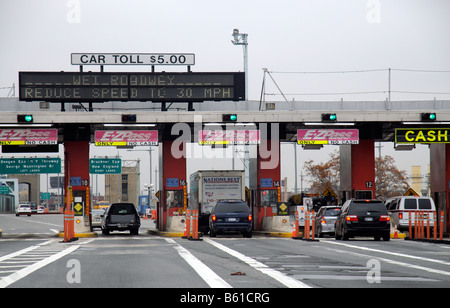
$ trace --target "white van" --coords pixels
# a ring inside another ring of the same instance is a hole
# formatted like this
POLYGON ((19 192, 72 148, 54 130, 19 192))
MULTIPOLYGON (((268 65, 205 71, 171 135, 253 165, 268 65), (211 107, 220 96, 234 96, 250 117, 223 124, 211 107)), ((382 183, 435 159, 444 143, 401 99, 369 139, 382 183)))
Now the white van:
POLYGON ((385 203, 386 207, 388 211, 391 215, 391 225, 397 225, 398 230, 402 231, 409 230, 409 218, 412 217, 411 226, 413 227, 415 226, 414 219, 414 215, 418 215, 417 211, 422 211, 425 218, 424 225, 427 226, 427 219, 429 222, 429 226, 432 227, 434 226, 434 221, 436 213, 436 208, 433 199, 429 197, 399 196, 401 197, 395 197, 388 199, 385 203))

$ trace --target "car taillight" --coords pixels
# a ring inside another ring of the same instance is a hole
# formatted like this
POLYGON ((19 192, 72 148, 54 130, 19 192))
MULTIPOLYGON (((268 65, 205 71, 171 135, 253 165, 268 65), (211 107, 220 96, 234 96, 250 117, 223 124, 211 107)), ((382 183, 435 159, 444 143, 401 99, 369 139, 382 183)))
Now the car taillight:
POLYGON ((212 221, 216 221, 216 219, 217 219, 215 214, 213 214, 211 215, 212 221))
POLYGON ((248 221, 252 221, 252 216, 250 213, 248 216, 248 221))
POLYGON ((399 219, 403 219, 403 213, 399 213, 399 219))
POLYGON ((356 215, 349 215, 346 217, 346 221, 358 221, 358 216, 356 215))
POLYGON ((381 215, 379 221, 387 221, 385 222, 390 221, 390 216, 388 215, 381 215))
POLYGON ((322 216, 320 222, 323 224, 327 223, 326 222, 325 218, 323 217, 322 216))

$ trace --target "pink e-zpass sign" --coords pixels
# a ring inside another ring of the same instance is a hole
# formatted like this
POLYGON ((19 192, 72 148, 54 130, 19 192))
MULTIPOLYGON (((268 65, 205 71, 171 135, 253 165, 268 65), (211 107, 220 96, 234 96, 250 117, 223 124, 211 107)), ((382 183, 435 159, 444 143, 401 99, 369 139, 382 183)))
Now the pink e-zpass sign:
POLYGON ((297 132, 297 143, 303 145, 326 144, 330 145, 353 144, 359 144, 359 129, 298 129, 297 132))
POLYGON ((136 131, 130 130, 106 130, 104 131, 95 131, 95 146, 139 146, 158 145, 158 130, 140 130, 136 131))
POLYGON ((54 145, 58 143, 58 133, 57 129, 0 129, 0 145, 54 145))
POLYGON ((199 138, 199 144, 202 145, 225 144, 229 144, 233 145, 242 144, 242 145, 249 144, 260 144, 260 137, 259 130, 200 130, 198 134, 199 138))

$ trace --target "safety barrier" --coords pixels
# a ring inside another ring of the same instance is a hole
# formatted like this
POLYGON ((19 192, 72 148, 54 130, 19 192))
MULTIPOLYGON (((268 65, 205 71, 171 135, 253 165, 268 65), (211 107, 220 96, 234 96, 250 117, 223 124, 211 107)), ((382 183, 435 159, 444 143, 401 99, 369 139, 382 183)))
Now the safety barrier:
POLYGON ((191 235, 191 210, 186 210, 185 223, 184 236, 181 238, 189 239, 191 235))
POLYGON ((313 210, 311 211, 307 210, 305 214, 305 218, 304 235, 304 239, 311 240, 315 240, 315 211, 313 210))
POLYGON ((69 242, 75 240, 74 225, 74 211, 68 210, 67 209, 64 213, 64 242, 69 242))
MULTIPOLYGON (((432 216, 433 224, 433 236, 436 241, 437 237, 437 211, 409 211, 409 218, 408 216, 409 224, 409 237, 416 239, 426 239, 424 238, 430 239, 431 235, 430 216, 432 216), (424 235, 426 231, 426 236, 424 235)), ((442 240, 443 233, 443 211, 441 214, 440 236, 440 240, 442 240)))
POLYGON ((186 210, 185 228, 184 235, 182 238, 185 238, 189 240, 199 241, 203 240, 199 238, 198 226, 199 218, 199 211, 198 209, 194 209, 192 210, 186 210))
POLYGON ((293 225, 293 229, 292 238, 295 239, 299 239, 301 238, 299 232, 299 215, 298 211, 295 211, 295 216, 293 225))

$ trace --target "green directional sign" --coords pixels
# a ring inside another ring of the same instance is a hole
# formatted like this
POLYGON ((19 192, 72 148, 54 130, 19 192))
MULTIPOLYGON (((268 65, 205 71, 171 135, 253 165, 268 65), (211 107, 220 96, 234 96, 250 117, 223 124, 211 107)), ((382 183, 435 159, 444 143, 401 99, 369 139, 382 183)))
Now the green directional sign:
POLYGON ((52 173, 61 173, 61 158, 0 158, 0 174, 29 174, 52 173))
POLYGON ((10 190, 9 186, 0 186, 0 194, 10 194, 10 190))
POLYGON ((92 174, 120 174, 121 172, 121 159, 119 158, 92 158, 94 159, 90 159, 89 172, 92 174))

